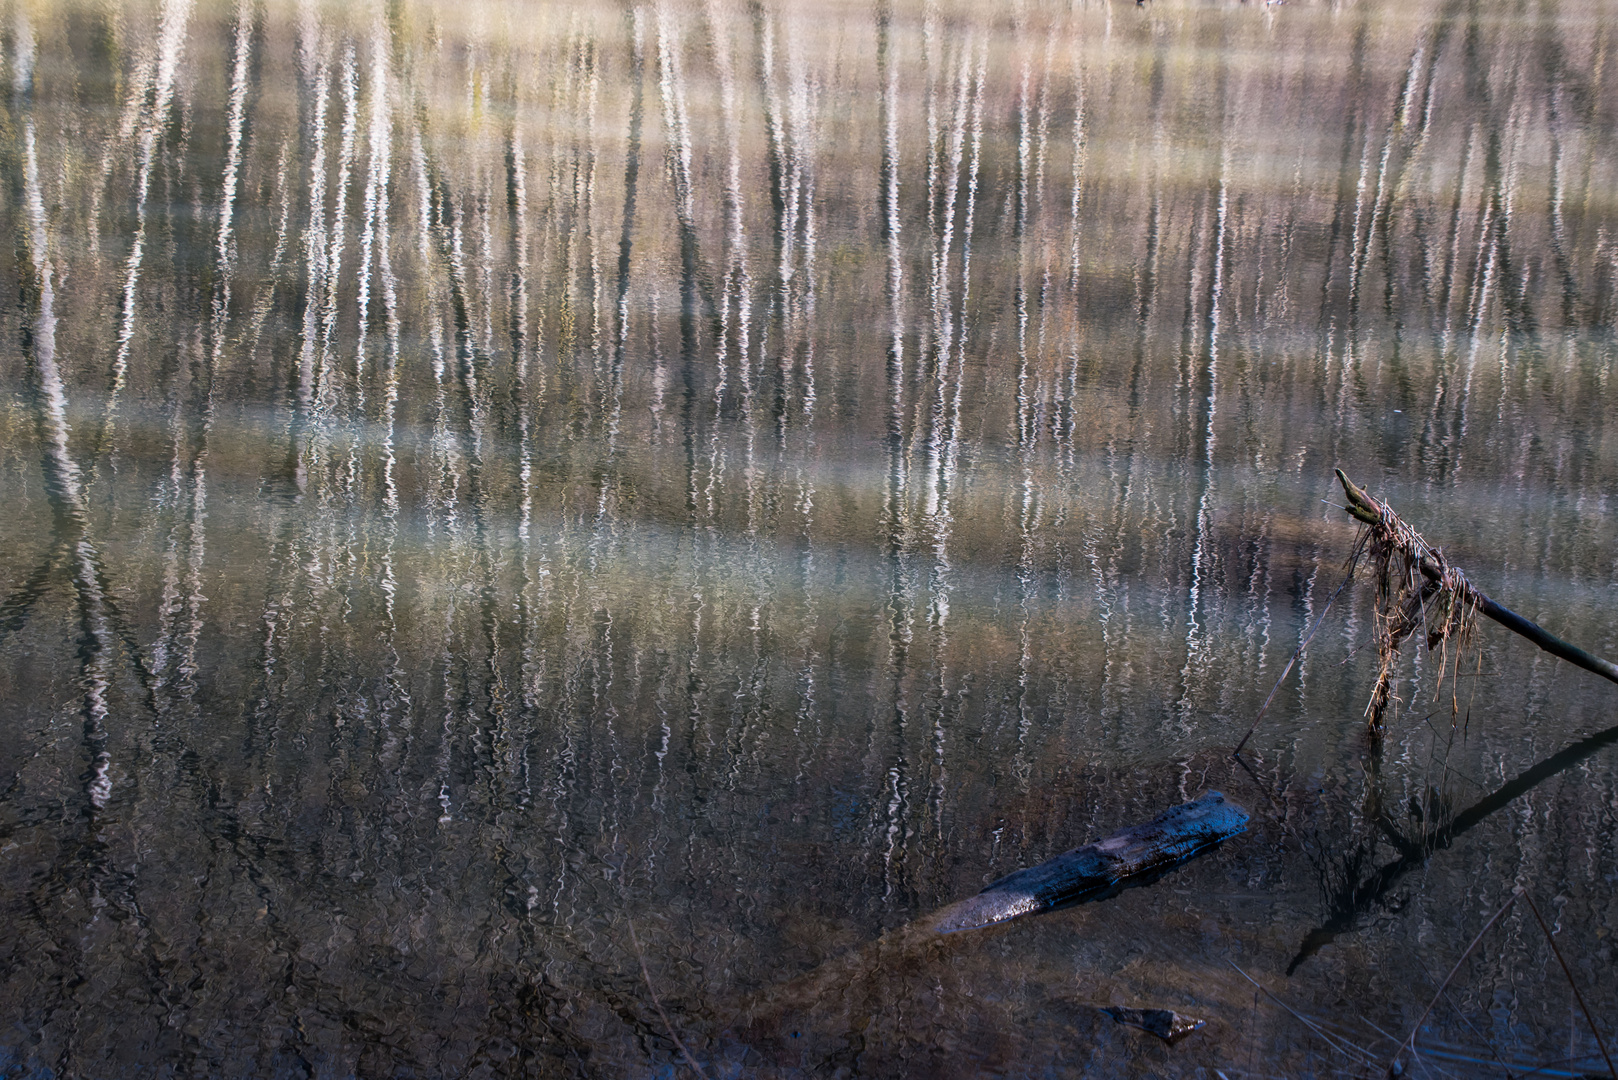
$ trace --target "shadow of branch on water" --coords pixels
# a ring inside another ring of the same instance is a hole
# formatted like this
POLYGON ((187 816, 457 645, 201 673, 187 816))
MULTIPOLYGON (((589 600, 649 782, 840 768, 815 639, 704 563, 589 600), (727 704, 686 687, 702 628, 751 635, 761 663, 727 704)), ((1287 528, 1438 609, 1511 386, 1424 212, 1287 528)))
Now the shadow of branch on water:
MULTIPOLYGON (((1434 852, 1449 847, 1455 839, 1536 786, 1582 762, 1604 748, 1618 742, 1618 726, 1613 726, 1572 744, 1531 767, 1457 814, 1443 818, 1420 842, 1404 837, 1383 813, 1376 822, 1402 854, 1363 878, 1352 871, 1342 888, 1328 898, 1329 919, 1307 934, 1286 972, 1290 976, 1311 956, 1340 935, 1355 930, 1356 919, 1381 902, 1405 874, 1424 865, 1434 852)), ((1368 859, 1372 849, 1364 843, 1347 857, 1347 865, 1356 868, 1368 859)))

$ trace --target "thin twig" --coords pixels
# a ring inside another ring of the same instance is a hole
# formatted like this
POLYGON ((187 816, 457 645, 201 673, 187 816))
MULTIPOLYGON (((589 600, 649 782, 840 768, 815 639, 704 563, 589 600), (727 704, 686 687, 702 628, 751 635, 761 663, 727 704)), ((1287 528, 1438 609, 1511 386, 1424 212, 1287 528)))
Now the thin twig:
POLYGON ((1375 1062, 1375 1055, 1340 1036, 1334 1036, 1306 1017, 1299 1013, 1266 988, 1257 982, 1235 963, 1227 958, 1227 963, 1251 984, 1296 1019, 1325 1041, 1329 1046, 1353 1060, 1354 1055, 1343 1049, 1345 1045, 1364 1057, 1366 1062, 1375 1062))
POLYGON ((1251 727, 1233 751, 1233 756, 1238 756, 1259 725, 1282 684, 1304 651, 1319 631, 1333 603, 1353 579, 1355 570, 1364 548, 1366 533, 1362 535, 1353 550, 1343 579, 1322 610, 1313 627, 1294 652, 1277 680, 1258 713, 1251 727))
POLYGON ((1557 945, 1552 934, 1531 898, 1524 889, 1521 894, 1546 937, 1569 983, 1571 989, 1592 1030, 1602 1055, 1614 1080, 1618 1080, 1618 1069, 1616 1069, 1593 1018, 1574 980, 1570 970, 1557 945))
POLYGON ((1457 973, 1461 965, 1481 941, 1485 934, 1510 908, 1522 892, 1519 888, 1484 925, 1458 959, 1417 1021, 1410 1034, 1395 1053, 1387 1069, 1386 1076, 1391 1078, 1398 1075, 1395 1070, 1404 1049, 1409 1048, 1414 1055, 1414 1041, 1421 1026, 1442 996, 1449 983, 1457 973))
POLYGON ((635 949, 645 983, 655 1008, 671 1038, 690 1066, 703 1080, 707 1080, 707 1075, 680 1037, 671 1022, 660 1001, 651 981, 646 961, 635 932, 632 920, 627 920, 630 936, 635 949))
MULTIPOLYGON (((1458 1017, 1467 1028, 1489 1052, 1505 1073, 1506 1080, 1522 1080, 1513 1073, 1511 1066, 1503 1058, 1492 1042, 1480 1033, 1467 1015, 1445 991, 1445 998, 1458 1017)), ((1430 979, 1432 974, 1420 957, 1416 955, 1415 959, 1425 975, 1430 979)), ((1429 1048, 1427 1052, 1430 1057, 1434 1052, 1429 1048)))
POLYGON ((1268 799, 1274 812, 1276 820, 1285 832, 1295 833, 1293 827, 1287 822, 1285 807, 1277 796, 1271 791, 1269 786, 1239 754, 1233 753, 1232 757, 1247 773, 1254 782, 1259 791, 1268 799))

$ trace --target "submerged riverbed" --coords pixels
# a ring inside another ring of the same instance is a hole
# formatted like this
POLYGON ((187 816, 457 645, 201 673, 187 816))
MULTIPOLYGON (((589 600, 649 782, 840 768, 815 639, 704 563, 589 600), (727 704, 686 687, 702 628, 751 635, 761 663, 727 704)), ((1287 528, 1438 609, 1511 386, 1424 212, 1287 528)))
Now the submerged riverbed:
MULTIPOLYGON (((738 1076, 1379 1075, 1472 939, 1519 885, 1544 915, 1610 1047, 1618 1038, 1618 747, 1503 785, 1615 722, 1613 688, 1486 623, 1442 683, 1438 655, 1406 655, 1379 751, 1363 720, 1377 664, 1369 577, 1337 593, 1355 538, 1332 469, 1382 495, 1494 598, 1599 655, 1618 657, 1618 432, 1612 407, 1618 309, 1618 19, 1605 3, 957 3, 369 4, 74 1, 6 7, 2 148, 13 253, 0 270, 0 843, 0 1071, 9 1076, 676 1076, 738 1076), (1212 790, 1252 811, 1250 830, 1145 889, 910 949, 893 931, 1008 874, 1212 790), (1095 1007, 1170 1008, 1208 1022, 1171 1048, 1095 1007), (1229 756, 1317 621, 1248 746, 1246 770, 1229 756)), ((1606 1066, 1543 932, 1520 903, 1484 936, 1424 1022, 1407 1073, 1597 1075, 1606 1066)))

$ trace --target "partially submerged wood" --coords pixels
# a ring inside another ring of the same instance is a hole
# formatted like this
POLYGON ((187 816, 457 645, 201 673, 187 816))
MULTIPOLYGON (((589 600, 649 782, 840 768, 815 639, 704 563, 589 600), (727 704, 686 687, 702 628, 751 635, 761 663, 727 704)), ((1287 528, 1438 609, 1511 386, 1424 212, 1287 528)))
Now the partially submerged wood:
POLYGON ((1209 791, 1198 799, 1167 810, 1144 824, 1127 827, 1107 838, 1071 850, 1035 866, 1022 869, 991 883, 981 893, 936 912, 918 923, 944 934, 981 928, 1031 914, 1115 896, 1124 889, 1145 884, 1245 830, 1250 815, 1242 808, 1228 802, 1220 792, 1209 791))
POLYGON ((1346 512, 1369 528, 1370 554, 1376 566, 1378 581, 1377 639, 1381 669, 1366 712, 1373 735, 1380 735, 1385 710, 1391 696, 1394 660, 1403 641, 1417 630, 1424 630, 1430 650, 1456 642, 1457 659, 1479 613, 1533 642, 1543 650, 1618 684, 1618 665, 1572 645, 1488 597, 1385 503, 1374 499, 1337 468, 1336 473, 1347 498, 1346 512))
MULTIPOLYGON (((963 958, 981 954, 996 934, 1013 932, 1005 924, 1021 917, 1115 896, 1125 889, 1146 884, 1247 829, 1249 814, 1212 790, 1196 800, 1172 808, 1143 823, 998 880, 977 895, 932 912, 746 1001, 738 1010, 736 1031, 751 1048, 770 1046, 787 1055, 833 1053, 823 1048, 810 1050, 812 1032, 825 1044, 862 1044, 878 1018, 920 1008, 914 999, 947 995, 952 1010, 984 1008, 970 981, 952 990, 961 975, 950 973, 963 958)), ((1203 1022, 1165 1008, 1123 1009, 1132 1018, 1121 1022, 1149 1021, 1171 1042, 1199 1028, 1203 1022)), ((1212 1005, 1211 984, 1199 975, 1194 1004, 1212 1005)), ((1235 1011, 1245 992, 1232 990, 1219 999, 1235 1011)), ((1100 977, 1087 989, 1093 994, 1113 980, 1100 977)), ((1151 997, 1134 989, 1129 998, 1151 997)), ((1100 1002, 1085 1009, 1107 1009, 1100 1002)))

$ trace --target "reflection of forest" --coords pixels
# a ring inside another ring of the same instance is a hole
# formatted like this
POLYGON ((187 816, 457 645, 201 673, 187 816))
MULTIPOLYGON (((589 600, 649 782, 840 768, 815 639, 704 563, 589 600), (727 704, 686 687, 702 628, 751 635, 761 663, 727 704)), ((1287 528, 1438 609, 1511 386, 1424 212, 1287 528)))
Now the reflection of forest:
MULTIPOLYGON (((1251 1056, 1305 1069, 1318 1049, 1225 961, 1312 1011, 1404 1031, 1425 998, 1386 993, 1448 963, 1515 881, 1535 881, 1611 1012, 1615 774, 1608 754, 1544 781, 1370 905, 1340 887, 1405 856, 1361 806, 1470 804, 1607 721, 1600 694, 1512 644, 1489 643, 1454 728, 1420 656, 1401 670, 1380 773, 1359 768, 1370 597, 1345 595, 1256 737, 1256 772, 1282 816, 1160 886, 935 955, 886 960, 880 933, 1020 867, 1217 786, 1254 808, 1271 799, 1224 757, 1335 585, 1352 533, 1319 504, 1339 463, 1386 489, 1501 600, 1608 655, 1618 651, 1610 421, 1618 107, 1606 78, 1611 16, 1596 2, 1516 14, 1468 4, 1106 5, 620 5, 77 3, 21 7, 5 41, 9 92, 0 149, 13 232, 2 352, 0 574, 0 915, 13 929, 0 973, 0 1067, 116 1075, 162 1059, 221 1074, 649 1071, 678 1059, 626 937, 628 915, 681 1037, 721 1064, 759 1049, 781 1070, 1006 1068, 1043 1058, 1157 1074, 1251 1056), (1143 1003, 1209 1012, 1203 1042, 1147 1051, 1086 1007, 1143 1003), (837 1002, 748 996, 847 952, 837 1002), (1356 925, 1290 983, 1276 981, 1305 933, 1350 906, 1356 925), (1342 842, 1335 852, 1297 851, 1300 835, 1342 842)), ((1527 1054, 1570 1045, 1561 984, 1538 937, 1508 933, 1480 956, 1442 1037, 1527 1054)))

